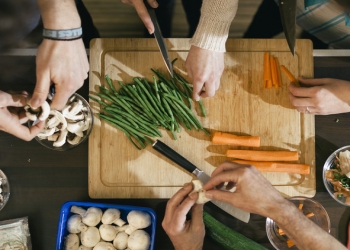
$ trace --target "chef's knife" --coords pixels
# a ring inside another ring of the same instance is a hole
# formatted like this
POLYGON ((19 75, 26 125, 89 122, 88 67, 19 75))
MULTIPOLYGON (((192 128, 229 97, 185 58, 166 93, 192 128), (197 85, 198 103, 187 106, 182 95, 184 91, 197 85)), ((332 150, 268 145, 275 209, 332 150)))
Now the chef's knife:
MULTIPOLYGON (((153 148, 183 168, 189 172, 194 174, 198 179, 202 181, 204 185, 210 178, 205 172, 199 169, 186 159, 174 150, 159 140, 155 140, 157 141, 153 144, 153 148)), ((215 200, 210 201, 229 214, 247 223, 250 217, 250 213, 244 211, 238 208, 231 206, 230 204, 215 200)))
POLYGON ((155 12, 155 10, 147 3, 145 3, 147 7, 148 11, 154 26, 154 36, 156 40, 161 53, 164 61, 169 72, 171 76, 172 78, 173 76, 173 69, 171 61, 169 55, 168 50, 160 29, 155 12))
POLYGON ((278 0, 281 19, 282 24, 284 32, 289 48, 293 55, 294 55, 295 51, 296 31, 296 12, 297 0, 278 0))

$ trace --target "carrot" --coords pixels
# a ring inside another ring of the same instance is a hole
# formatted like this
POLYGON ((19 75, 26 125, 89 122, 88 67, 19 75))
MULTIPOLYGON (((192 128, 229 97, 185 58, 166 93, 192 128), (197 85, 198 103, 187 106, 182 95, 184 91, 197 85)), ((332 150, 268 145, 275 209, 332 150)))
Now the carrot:
POLYGON ((278 230, 279 235, 285 235, 285 233, 280 227, 278 230))
POLYGON ((303 206, 302 202, 301 205, 300 203, 298 208, 300 209, 298 210, 302 210, 303 206))
POLYGON ((306 215, 307 218, 314 216, 314 213, 312 212, 306 215))
POLYGON ((275 58, 276 69, 278 81, 278 86, 281 87, 282 87, 281 73, 279 63, 278 57, 277 59, 275 56, 274 60, 275 58))
POLYGON ((260 145, 260 137, 258 136, 239 136, 228 133, 225 133, 217 131, 213 134, 212 141, 213 144, 230 145, 234 145, 252 147, 259 147, 260 145))
POLYGON ((285 73, 289 80, 297 86, 300 87, 299 82, 297 80, 287 68, 283 65, 281 65, 281 68, 284 73, 285 73))
POLYGON ((271 69, 272 81, 272 85, 276 88, 278 88, 278 79, 277 74, 275 61, 274 56, 270 56, 270 65, 271 69))
POLYGON ((269 52, 265 52, 264 55, 264 87, 267 88, 268 86, 268 81, 271 81, 271 73, 270 64, 269 57, 270 59, 269 52))
POLYGON ((286 241, 288 248, 290 248, 295 245, 293 241, 289 239, 286 241))
POLYGON ((261 172, 284 172, 288 173, 305 174, 310 174, 310 166, 305 164, 288 163, 274 162, 253 161, 241 160, 232 160, 232 162, 235 162, 241 164, 253 165, 254 166, 261 172))
POLYGON ((299 156, 297 151, 268 151, 246 150, 227 150, 226 152, 226 156, 232 158, 236 158, 245 160, 258 161, 297 161, 299 156))

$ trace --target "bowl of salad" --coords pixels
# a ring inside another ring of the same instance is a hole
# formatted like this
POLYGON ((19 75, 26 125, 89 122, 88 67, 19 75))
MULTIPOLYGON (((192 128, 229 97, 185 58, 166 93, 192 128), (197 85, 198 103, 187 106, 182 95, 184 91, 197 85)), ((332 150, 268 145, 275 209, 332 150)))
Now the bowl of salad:
POLYGON ((338 202, 343 205, 350 207, 350 146, 345 146, 340 148, 331 154, 326 161, 323 168, 323 181, 326 188, 330 195, 338 202))

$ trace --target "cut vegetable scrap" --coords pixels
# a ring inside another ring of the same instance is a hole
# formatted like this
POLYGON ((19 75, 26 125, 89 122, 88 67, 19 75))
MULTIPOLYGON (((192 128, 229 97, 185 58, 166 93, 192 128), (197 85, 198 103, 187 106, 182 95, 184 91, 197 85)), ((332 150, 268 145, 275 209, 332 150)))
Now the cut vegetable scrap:
POLYGON ((232 162, 235 162, 241 164, 252 165, 256 167, 260 172, 282 172, 299 174, 303 174, 307 175, 310 174, 310 166, 305 164, 290 163, 278 162, 269 162, 257 161, 237 160, 232 160, 232 162))
POLYGON ((307 218, 314 216, 314 213, 312 212, 306 215, 307 218))
POLYGON ((293 241, 289 239, 286 241, 288 247, 290 248, 295 245, 293 241))
POLYGON ((300 85, 298 81, 288 69, 283 65, 281 65, 281 68, 282 70, 286 75, 290 81, 291 82, 295 84, 296 86, 300 87, 300 85))
POLYGON ((216 131, 213 136, 212 139, 212 144, 229 145, 245 146, 249 147, 259 147, 260 145, 260 137, 258 136, 238 136, 233 134, 216 131))
POLYGON ((303 206, 302 202, 301 205, 300 203, 298 207, 300 211, 301 209, 302 211, 303 206))
POLYGON ((241 159, 245 160, 256 161, 296 161, 299 159, 299 155, 297 151, 267 151, 247 150, 227 150, 226 152, 226 156, 228 157, 241 159))
POLYGON ((278 232, 280 235, 285 235, 284 231, 280 228, 279 227, 278 232))

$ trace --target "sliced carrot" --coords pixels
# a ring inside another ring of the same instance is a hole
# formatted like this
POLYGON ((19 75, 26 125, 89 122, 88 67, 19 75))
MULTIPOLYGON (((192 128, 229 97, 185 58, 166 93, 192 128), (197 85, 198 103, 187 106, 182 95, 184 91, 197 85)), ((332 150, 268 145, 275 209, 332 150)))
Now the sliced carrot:
POLYGON ((285 235, 285 233, 280 227, 278 230, 279 235, 285 235))
POLYGON ((275 61, 274 56, 270 56, 270 65, 271 69, 272 81, 272 85, 276 88, 278 88, 278 79, 277 74, 275 61))
POLYGON ((289 239, 286 241, 288 248, 290 248, 295 245, 293 241, 289 239))
POLYGON ((283 65, 281 65, 281 68, 284 73, 285 73, 289 80, 297 86, 300 86, 298 81, 297 80, 289 70, 283 65))
POLYGON ((314 213, 312 212, 306 215, 307 218, 314 216, 314 213))
POLYGON ((300 174, 306 174, 304 175, 310 174, 310 166, 305 164, 288 163, 274 162, 253 161, 241 160, 232 160, 232 162, 235 162, 241 164, 253 165, 254 166, 261 172, 282 172, 300 174))
POLYGON ((273 58, 275 59, 276 69, 278 82, 278 86, 281 87, 282 87, 281 71, 280 68, 279 61, 277 57, 273 58))
POLYGON ((264 55, 264 79, 263 77, 264 81, 264 87, 267 88, 268 86, 268 81, 271 81, 271 76, 270 63, 269 59, 270 57, 269 52, 265 52, 264 55))
POLYGON ((303 204, 299 204, 299 208, 298 206, 299 210, 302 210, 303 206, 303 204))
POLYGON ((296 161, 300 158, 297 151, 268 151, 246 150, 227 150, 226 152, 226 156, 232 158, 236 158, 245 160, 256 161, 296 161))
POLYGON ((260 137, 258 136, 239 136, 228 133, 222 133, 224 132, 215 131, 213 136, 212 139, 212 143, 216 144, 227 145, 234 145, 252 147, 259 147, 260 145, 260 137))

